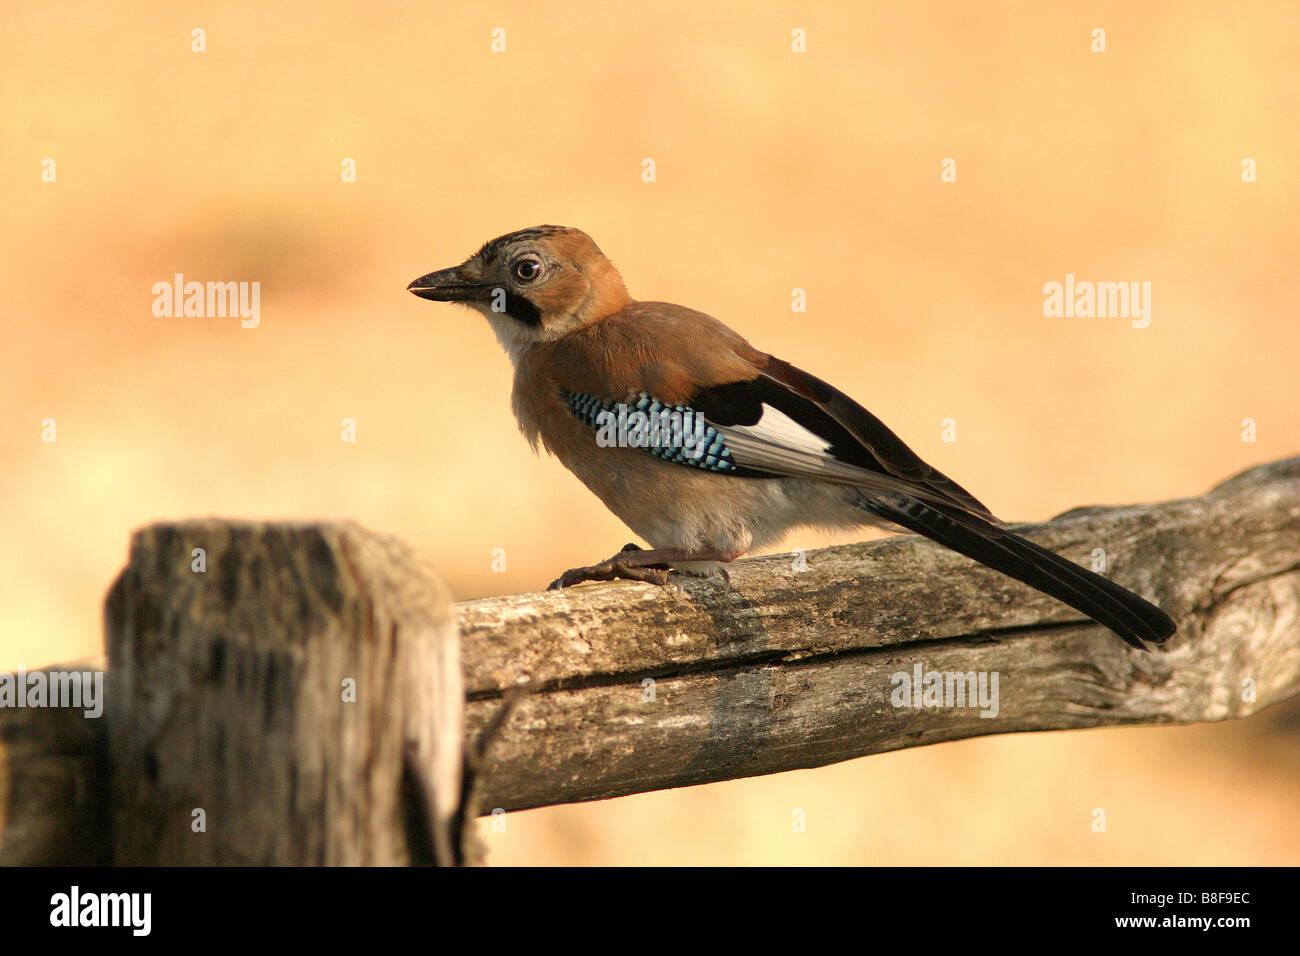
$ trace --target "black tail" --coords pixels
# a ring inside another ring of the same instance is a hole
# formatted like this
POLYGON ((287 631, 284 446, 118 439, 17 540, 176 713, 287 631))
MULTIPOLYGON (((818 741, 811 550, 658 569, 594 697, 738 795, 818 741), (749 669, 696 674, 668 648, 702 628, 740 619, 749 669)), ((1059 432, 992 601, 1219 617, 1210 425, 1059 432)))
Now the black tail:
POLYGON ((953 509, 953 514, 917 500, 889 502, 874 498, 862 502, 865 508, 875 514, 934 541, 1062 601, 1109 628, 1134 647, 1145 649, 1144 642, 1162 643, 1176 631, 1176 624, 1163 610, 1117 584, 984 519, 953 509))

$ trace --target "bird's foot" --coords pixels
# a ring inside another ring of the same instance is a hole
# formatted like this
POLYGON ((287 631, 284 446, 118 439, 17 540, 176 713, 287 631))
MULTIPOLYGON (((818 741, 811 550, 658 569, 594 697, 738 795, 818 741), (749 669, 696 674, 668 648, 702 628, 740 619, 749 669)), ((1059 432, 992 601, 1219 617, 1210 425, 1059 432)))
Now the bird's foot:
POLYGON ((697 577, 719 576, 728 588, 730 583, 728 571, 715 563, 733 561, 741 552, 735 550, 724 552, 715 550, 691 551, 684 549, 645 550, 634 544, 628 544, 616 555, 596 565, 568 570, 549 586, 547 590, 556 590, 587 581, 635 580, 667 587, 671 572, 697 577))
POLYGON ((670 566, 663 563, 647 563, 637 559, 636 554, 645 550, 634 544, 630 543, 614 556, 595 565, 568 570, 548 586, 548 590, 558 590, 591 581, 610 581, 620 579, 638 581, 654 584, 663 587, 668 585, 670 566))

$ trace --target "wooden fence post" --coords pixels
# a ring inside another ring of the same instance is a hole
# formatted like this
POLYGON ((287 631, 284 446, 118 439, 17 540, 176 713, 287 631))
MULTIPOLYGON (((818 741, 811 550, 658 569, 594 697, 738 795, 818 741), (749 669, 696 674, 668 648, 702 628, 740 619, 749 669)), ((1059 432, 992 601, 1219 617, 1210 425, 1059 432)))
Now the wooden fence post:
POLYGON ((455 623, 447 590, 404 544, 348 524, 265 524, 196 521, 152 526, 135 535, 129 563, 107 599, 108 717, 112 781, 113 859, 118 864, 394 864, 462 861, 466 836, 459 824, 464 700, 455 623))

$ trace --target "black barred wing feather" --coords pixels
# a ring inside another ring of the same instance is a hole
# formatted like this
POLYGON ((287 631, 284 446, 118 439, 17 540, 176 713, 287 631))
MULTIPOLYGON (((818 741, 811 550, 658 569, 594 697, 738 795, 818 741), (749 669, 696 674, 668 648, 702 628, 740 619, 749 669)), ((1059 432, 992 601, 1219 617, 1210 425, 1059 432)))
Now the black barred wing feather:
POLYGON ((708 423, 703 414, 689 406, 666 404, 642 392, 634 402, 617 402, 601 399, 586 393, 564 392, 565 402, 576 417, 596 431, 597 443, 603 447, 626 447, 639 448, 663 460, 712 472, 752 477, 752 470, 737 466, 732 451, 720 430, 708 423))

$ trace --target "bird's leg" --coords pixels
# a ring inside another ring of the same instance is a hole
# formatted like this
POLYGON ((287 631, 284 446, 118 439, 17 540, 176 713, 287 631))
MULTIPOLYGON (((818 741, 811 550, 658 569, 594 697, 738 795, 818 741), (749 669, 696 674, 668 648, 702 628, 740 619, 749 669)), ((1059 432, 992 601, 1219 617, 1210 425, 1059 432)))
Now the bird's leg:
MULTIPOLYGON (((675 562, 732 561, 740 554, 711 551, 694 552, 684 549, 663 549, 647 550, 630 543, 617 554, 595 565, 568 570, 549 585, 548 590, 556 590, 589 581, 633 580, 665 586, 669 583, 670 565, 675 562)), ((728 577, 724 569, 724 580, 728 577)))

